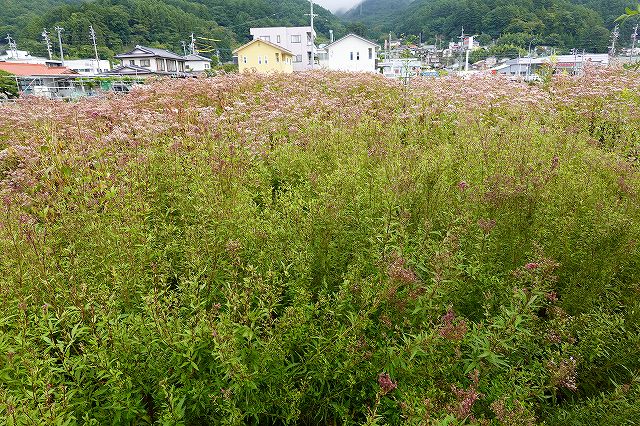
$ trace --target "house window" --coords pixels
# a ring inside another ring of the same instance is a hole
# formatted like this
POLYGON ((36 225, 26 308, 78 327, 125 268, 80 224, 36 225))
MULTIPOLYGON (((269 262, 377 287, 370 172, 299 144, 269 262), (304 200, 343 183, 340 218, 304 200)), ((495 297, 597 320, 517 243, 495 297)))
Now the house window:
POLYGON ((350 60, 353 60, 354 59, 354 55, 353 52, 350 52, 350 60))
POLYGON ((178 67, 180 72, 184 72, 184 67, 185 63, 183 62, 178 62, 178 67))
POLYGON ((165 64, 164 59, 156 59, 156 66, 158 71, 165 71, 165 64))
POLYGON ((262 64, 262 56, 258 56, 258 64, 262 64))
POLYGON ((302 55, 296 55, 294 61, 295 62, 297 63, 302 62, 302 55))
POLYGON ((307 52, 308 56, 308 64, 311 65, 312 65, 312 52, 307 52))
POLYGON ((312 43, 312 33, 310 32, 305 33, 307 34, 307 44, 309 47, 312 43))
POLYGON ((210 69, 210 65, 209 63, 205 63, 204 66, 205 69, 210 69))
POLYGON ((369 60, 373 59, 373 48, 369 48, 368 51, 368 56, 369 60))
POLYGON ((268 55, 265 55, 264 58, 264 63, 267 64, 268 64, 268 55))
POLYGON ((356 54, 356 60, 360 60, 360 57, 359 50, 356 54))
POLYGON ((292 35, 291 38, 291 43, 301 43, 301 36, 299 35, 292 35))
POLYGON ((275 53, 276 62, 278 63, 280 62, 280 58, 279 53, 275 53))
POLYGON ((245 55, 243 58, 243 63, 246 64, 247 64, 247 58, 245 55))
POLYGON ((281 36, 279 35, 277 35, 277 43, 281 43, 281 36))
POLYGON ((167 60, 166 63, 168 72, 176 72, 177 70, 177 64, 175 60, 167 60))
POLYGON ((140 61, 140 65, 143 67, 150 67, 150 59, 141 59, 140 61))
POLYGON ((131 65, 135 65, 135 60, 130 60, 129 63, 131 65))

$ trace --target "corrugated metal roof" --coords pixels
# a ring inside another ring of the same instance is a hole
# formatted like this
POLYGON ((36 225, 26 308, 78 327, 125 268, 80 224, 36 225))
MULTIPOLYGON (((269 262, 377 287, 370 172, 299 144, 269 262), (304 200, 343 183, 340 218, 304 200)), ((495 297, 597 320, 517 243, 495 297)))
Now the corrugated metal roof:
POLYGON ((78 75, 76 72, 65 67, 50 67, 40 64, 33 64, 13 62, 0 62, 0 69, 16 76, 69 76, 78 75))

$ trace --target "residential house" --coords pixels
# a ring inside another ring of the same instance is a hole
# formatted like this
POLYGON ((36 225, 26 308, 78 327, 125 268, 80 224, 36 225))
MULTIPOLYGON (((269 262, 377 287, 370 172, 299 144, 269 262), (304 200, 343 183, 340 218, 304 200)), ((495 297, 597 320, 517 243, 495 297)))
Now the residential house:
POLYGON ((535 74, 542 66, 547 65, 553 67, 555 73, 566 73, 574 75, 582 73, 584 66, 608 66, 610 59, 608 54, 578 54, 574 55, 568 55, 546 56, 535 58, 528 57, 509 60, 498 66, 491 69, 491 73, 521 78, 535 74))
POLYGON ((234 56, 237 56, 239 72, 254 71, 264 73, 276 72, 291 73, 294 71, 293 58, 293 52, 268 41, 261 39, 255 39, 233 51, 234 56))
POLYGON ((82 75, 87 76, 95 76, 107 71, 111 70, 111 65, 110 61, 106 60, 87 59, 69 60, 65 59, 64 66, 82 75))
POLYGON ((133 75, 137 76, 160 75, 185 76, 185 58, 172 52, 162 49, 137 45, 133 50, 113 57, 121 61, 121 65, 106 73, 108 75, 133 75))
POLYGON ((376 72, 377 44, 354 34, 349 34, 325 46, 320 63, 322 67, 331 70, 358 72, 376 72))
POLYGON ((189 72, 201 73, 211 69, 211 59, 196 53, 188 55, 184 57, 185 61, 185 70, 189 72))
POLYGON ((80 96, 89 88, 84 86, 82 81, 77 80, 79 76, 76 72, 65 67, 57 66, 49 66, 42 64, 35 64, 12 62, 0 62, 0 70, 4 71, 12 75, 16 82, 17 87, 22 95, 32 95, 50 98, 72 98, 80 96))
POLYGON ((274 44, 283 48, 292 53, 293 57, 293 70, 297 72, 312 69, 315 61, 315 47, 313 43, 316 35, 315 31, 309 26, 301 27, 279 27, 251 28, 250 33, 254 39, 260 39, 274 44))
POLYGON ((399 59, 392 59, 379 63, 378 66, 384 76, 390 78, 408 78, 421 74, 422 62, 416 58, 401 58, 399 59))

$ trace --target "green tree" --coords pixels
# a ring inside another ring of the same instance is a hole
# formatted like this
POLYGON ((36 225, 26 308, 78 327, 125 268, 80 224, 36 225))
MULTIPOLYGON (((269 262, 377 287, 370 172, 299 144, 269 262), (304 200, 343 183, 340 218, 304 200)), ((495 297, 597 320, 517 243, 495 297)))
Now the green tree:
POLYGON ((0 69, 0 98, 9 99, 17 98, 19 95, 17 84, 14 76, 11 74, 0 69))

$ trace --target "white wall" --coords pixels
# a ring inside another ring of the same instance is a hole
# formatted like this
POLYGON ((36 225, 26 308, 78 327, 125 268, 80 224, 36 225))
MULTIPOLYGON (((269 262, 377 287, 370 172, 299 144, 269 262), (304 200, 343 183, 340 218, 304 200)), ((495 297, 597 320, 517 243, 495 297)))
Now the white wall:
POLYGON ((376 72, 375 62, 376 60, 376 48, 375 46, 356 37, 350 36, 331 45, 327 46, 327 60, 323 65, 327 68, 333 70, 360 72, 376 72), (371 49, 371 57, 369 54, 369 49, 371 49))
POLYGON ((65 60, 65 66, 72 70, 76 71, 82 75, 96 75, 102 72, 107 71, 111 69, 111 63, 107 60, 100 60, 99 65, 95 59, 81 59, 79 60, 65 60))
POLYGON ((268 37, 268 41, 284 48, 292 52, 294 56, 294 71, 304 71, 312 68, 309 63, 309 53, 311 53, 313 59, 314 48, 310 41, 309 36, 311 33, 311 26, 306 27, 279 27, 251 28, 250 33, 254 39, 268 37), (292 42, 292 36, 299 36, 300 42, 292 42), (302 62, 295 62, 296 56, 302 56, 302 62))
POLYGON ((203 61, 187 60, 185 63, 185 71, 202 72, 206 70, 211 69, 211 62, 207 61, 203 61))
POLYGON ((141 57, 129 58, 121 59, 122 65, 133 65, 143 67, 148 69, 154 72, 167 72, 171 73, 184 71, 184 65, 180 69, 180 64, 185 62, 166 58, 150 57, 139 58, 141 57), (175 61, 176 70, 168 71, 167 61, 175 61), (164 61, 164 70, 159 69, 157 65, 157 60, 164 61), (149 66, 143 66, 142 62, 149 59, 149 66), (130 62, 133 61, 133 64, 130 62))

